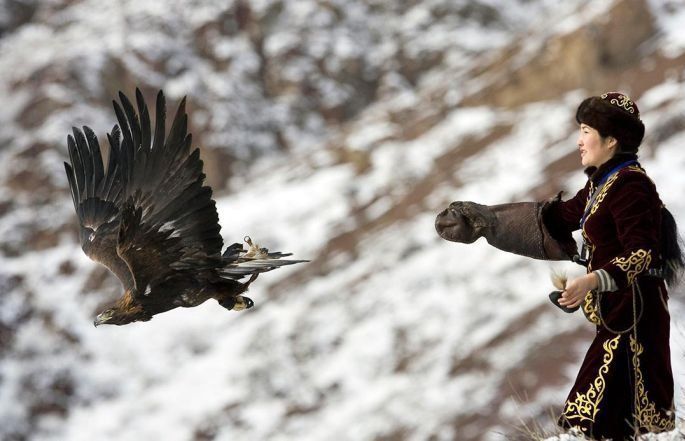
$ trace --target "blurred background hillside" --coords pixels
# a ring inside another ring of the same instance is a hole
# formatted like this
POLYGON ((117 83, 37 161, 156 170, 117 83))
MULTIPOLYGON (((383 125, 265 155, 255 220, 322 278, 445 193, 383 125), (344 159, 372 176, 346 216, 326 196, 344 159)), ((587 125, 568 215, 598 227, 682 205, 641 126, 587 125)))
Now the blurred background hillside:
MULTIPOLYGON (((493 250, 482 241, 468 246, 440 241, 433 228, 434 215, 455 199, 488 203, 548 199, 563 190, 573 195, 584 183, 576 142, 575 108, 584 97, 612 90, 623 90, 638 102, 648 132, 639 155, 665 202, 685 231, 685 4, 679 0, 554 1, 550 0, 232 0, 106 1, 84 0, 0 0, 0 440, 291 440, 412 441, 516 439, 523 424, 551 425, 565 398, 594 330, 580 314, 565 315, 548 302, 550 269, 580 274, 583 269, 570 263, 537 262, 493 250), (151 104, 157 89, 165 89, 171 113, 186 94, 194 144, 201 148, 208 183, 213 187, 226 244, 249 236, 270 249, 290 252, 312 262, 265 274, 250 288, 256 307, 243 313, 228 312, 211 301, 197 308, 167 312, 148 323, 93 329, 93 315, 122 292, 118 279, 83 256, 77 241, 77 226, 62 164, 71 127, 89 125, 105 140, 116 120, 110 102, 120 90, 131 97, 137 85, 151 104)), ((685 292, 672 288, 672 348, 679 417, 684 417, 685 292)))

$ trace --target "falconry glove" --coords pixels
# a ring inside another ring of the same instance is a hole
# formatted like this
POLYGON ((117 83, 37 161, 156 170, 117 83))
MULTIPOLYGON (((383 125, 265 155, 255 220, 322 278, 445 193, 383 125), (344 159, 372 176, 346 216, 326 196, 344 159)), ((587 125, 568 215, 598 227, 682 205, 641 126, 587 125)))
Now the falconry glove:
POLYGON ((550 202, 521 202, 488 206, 466 201, 457 201, 452 203, 436 217, 435 227, 440 237, 450 241, 470 244, 484 236, 489 244, 501 250, 541 260, 571 260, 573 256, 577 254, 575 244, 561 243, 551 236, 542 219, 543 208, 550 202))

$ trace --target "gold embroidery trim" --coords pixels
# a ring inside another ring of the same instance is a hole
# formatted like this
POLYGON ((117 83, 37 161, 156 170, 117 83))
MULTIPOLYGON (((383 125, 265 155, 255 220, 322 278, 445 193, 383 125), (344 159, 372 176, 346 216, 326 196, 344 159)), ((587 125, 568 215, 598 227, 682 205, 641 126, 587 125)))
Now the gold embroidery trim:
POLYGON ((626 168, 626 169, 632 171, 636 171, 646 175, 645 171, 640 167, 636 165, 631 165, 626 168))
POLYGON ((602 202, 606 196, 610 188, 617 179, 619 175, 618 171, 612 175, 607 181, 601 189, 599 194, 595 199, 594 203, 591 210, 586 219, 586 223, 589 217, 596 212, 602 202))
MULTIPOLYGON (((610 103, 618 106, 631 113, 635 113, 635 107, 633 102, 628 96, 623 94, 619 94, 616 98, 611 98, 610 103)), ((609 95, 605 93, 605 94, 601 95, 601 99, 606 99, 609 95)))
POLYGON ((672 431, 675 427, 675 418, 673 412, 666 412, 666 416, 662 416, 662 412, 658 411, 654 402, 650 401, 644 384, 643 377, 640 367, 640 361, 639 356, 643 351, 643 346, 637 342, 638 341, 630 334, 630 348, 633 353, 633 366, 635 370, 635 419, 638 427, 645 428, 650 432, 672 431))
POLYGON ((590 386, 589 390, 584 394, 576 393, 576 398, 572 401, 567 401, 563 414, 568 419, 577 419, 581 421, 586 421, 594 422, 596 416, 599 410, 599 405, 603 398, 606 386, 604 375, 608 372, 614 357, 614 351, 617 349, 621 335, 618 335, 612 339, 604 342, 603 347, 605 352, 603 356, 603 365, 599 368, 597 377, 590 386))
MULTIPOLYGON (((601 203, 605 198, 610 188, 618 178, 620 173, 622 170, 620 170, 611 176, 600 190, 600 192, 595 199, 590 212, 585 220, 587 223, 588 218, 597 211, 601 203)), ((641 172, 639 173, 646 174, 645 171, 636 165, 630 165, 623 170, 641 172)), ((594 184, 592 183, 588 194, 588 198, 586 202, 586 210, 591 200, 590 194, 591 195, 594 189, 594 184)))
POLYGON ((611 260, 610 262, 626 273, 627 280, 629 285, 633 283, 634 279, 647 268, 651 262, 651 250, 637 249, 639 250, 634 251, 627 257, 617 257, 611 260))
POLYGON ((598 313, 598 306, 595 300, 596 297, 593 291, 587 291, 582 307, 584 314, 588 321, 596 325, 600 325, 600 321, 598 313))
MULTIPOLYGON (((585 296, 582 305, 582 309, 585 316, 590 322, 596 325, 600 325, 601 322, 599 318, 598 310, 598 306, 595 301, 596 297, 593 291, 588 291, 585 296)), ((592 272, 592 265, 591 261, 596 247, 591 243, 584 230, 581 233, 585 242, 590 249, 589 254, 589 260, 587 270, 588 273, 592 272)))

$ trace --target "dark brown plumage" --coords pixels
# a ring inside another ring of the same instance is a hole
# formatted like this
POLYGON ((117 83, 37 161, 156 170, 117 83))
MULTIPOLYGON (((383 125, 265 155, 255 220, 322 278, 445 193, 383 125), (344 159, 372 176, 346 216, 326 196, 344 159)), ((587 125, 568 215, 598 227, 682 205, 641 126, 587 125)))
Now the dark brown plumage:
POLYGON ((238 310, 252 307, 252 300, 241 295, 258 274, 281 266, 305 261, 280 259, 291 254, 271 253, 244 238, 249 247, 246 251, 240 243, 234 243, 221 254, 223 243, 211 188, 203 185, 204 176, 198 148, 191 149, 191 136, 188 132, 184 98, 180 104, 167 137, 165 137, 165 100, 162 91, 157 95, 154 134, 152 130, 148 109, 140 91, 136 90, 136 109, 123 93, 119 93, 120 103, 114 102, 114 109, 119 123, 108 135, 110 152, 106 168, 97 138, 90 128, 73 129, 73 136, 68 137, 69 162, 64 164, 80 226, 80 240, 83 251, 93 260, 104 265, 120 279, 126 291, 114 305, 97 316, 94 325, 105 324, 125 325, 132 322, 150 320, 154 315, 178 307, 194 307, 213 297, 225 308, 238 310))

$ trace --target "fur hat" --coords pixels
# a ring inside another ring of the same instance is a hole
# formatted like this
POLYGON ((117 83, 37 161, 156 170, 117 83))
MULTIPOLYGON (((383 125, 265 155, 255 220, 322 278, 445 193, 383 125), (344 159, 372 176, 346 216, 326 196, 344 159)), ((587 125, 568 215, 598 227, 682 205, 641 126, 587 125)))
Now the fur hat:
POLYGON ((576 120, 579 124, 583 123, 597 130, 602 137, 610 136, 615 137, 619 144, 620 151, 636 153, 644 137, 645 127, 641 120, 638 106, 626 95, 619 92, 611 92, 587 98, 579 106, 576 113, 576 120))

